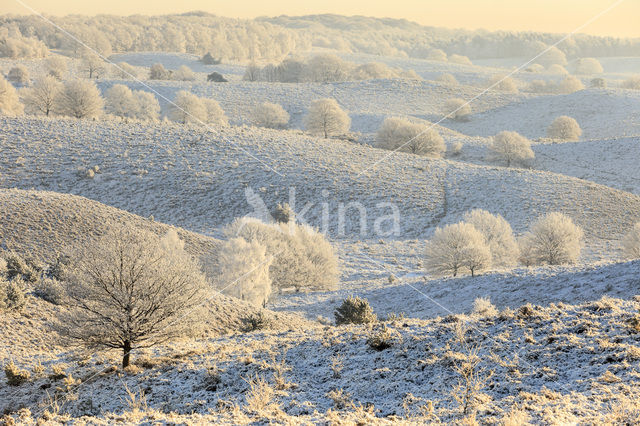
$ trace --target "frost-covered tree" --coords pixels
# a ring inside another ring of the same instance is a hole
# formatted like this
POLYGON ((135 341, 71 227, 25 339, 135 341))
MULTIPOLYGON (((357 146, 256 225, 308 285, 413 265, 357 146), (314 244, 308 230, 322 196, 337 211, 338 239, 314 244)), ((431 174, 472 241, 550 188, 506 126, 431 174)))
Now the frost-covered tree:
POLYGON ((124 80, 131 79, 138 79, 138 72, 136 68, 126 62, 118 62, 113 68, 113 73, 119 78, 124 80))
POLYGON ((136 117, 139 106, 132 92, 126 85, 116 84, 107 90, 105 94, 105 111, 109 114, 124 118, 132 118, 136 117))
POLYGON ((203 100, 207 114, 207 123, 212 124, 216 126, 228 126, 228 120, 223 109, 217 101, 213 99, 203 98, 203 100))
POLYGON ((267 254, 264 246, 257 241, 248 242, 242 238, 232 238, 221 244, 216 256, 214 269, 215 273, 214 286, 224 294, 246 301, 260 307, 264 307, 269 299, 272 291, 272 285, 269 271, 273 258, 267 254))
POLYGON ((89 80, 75 79, 66 82, 56 98, 55 107, 55 111, 60 114, 78 118, 92 118, 101 115, 103 106, 103 100, 95 83, 89 80))
POLYGON ((391 117, 384 120, 376 135, 376 145, 378 148, 395 151, 406 152, 432 157, 441 157, 446 149, 444 141, 437 131, 423 124, 413 123, 406 119, 395 117, 391 117))
POLYGON ((136 116, 135 118, 145 121, 154 121, 158 120, 161 110, 160 105, 156 97, 153 93, 143 90, 133 91, 134 97, 137 101, 138 105, 136 116))
POLYGON ((443 50, 439 49, 432 49, 428 52, 427 57, 427 59, 435 61, 446 62, 447 62, 447 55, 443 50))
POLYGON ((289 114, 280 105, 266 102, 255 108, 253 116, 253 121, 256 126, 277 129, 286 128, 290 118, 289 114))
POLYGON ((42 114, 49 116, 54 110, 58 96, 62 89, 62 84, 54 77, 49 74, 34 81, 33 85, 27 88, 23 89, 22 94, 23 101, 28 112, 34 114, 42 114))
POLYGON ((56 55, 49 57, 46 61, 46 70, 47 74, 54 77, 59 80, 62 80, 65 76, 68 70, 68 60, 61 56, 56 55))
POLYGON ((100 74, 104 72, 106 65, 102 58, 93 52, 88 51, 83 53, 82 58, 82 68, 86 73, 89 79, 98 78, 100 74))
POLYGON ((598 60, 594 58, 582 58, 577 60, 575 67, 576 74, 585 74, 583 75, 600 74, 604 72, 604 71, 602 66, 598 60))
POLYGON ((567 61, 566 56, 561 50, 554 46, 550 47, 546 52, 547 46, 543 44, 537 53, 542 55, 536 59, 537 62, 547 67, 555 64, 563 66, 567 65, 567 61))
POLYGON ((337 56, 332 54, 320 54, 308 60, 306 69, 307 79, 314 82, 328 83, 329 82, 343 81, 347 79, 351 72, 349 64, 341 59, 337 56))
POLYGON ((431 240, 427 241, 425 266, 428 272, 437 275, 449 275, 456 276, 467 269, 473 276, 477 273, 490 267, 492 262, 490 247, 486 243, 483 234, 472 225, 467 223, 458 223, 456 224, 448 225, 443 228, 437 228, 431 240))
POLYGON ((531 160, 535 158, 535 154, 531 148, 531 141, 516 132, 510 131, 502 131, 493 137, 491 145, 489 147, 491 153, 493 157, 506 162, 507 167, 509 167, 513 164, 526 164, 531 160))
POLYGON ((633 227, 624 237, 622 240, 622 247, 624 256, 629 259, 640 259, 640 221, 633 226, 633 227))
POLYGON ((184 65, 182 65, 172 74, 172 78, 175 80, 180 81, 195 81, 196 79, 196 75, 188 66, 184 65))
POLYGON ((454 120, 459 121, 468 121, 471 114, 471 108, 470 104, 462 99, 457 98, 453 98, 446 101, 444 105, 444 112, 446 116, 454 120))
POLYGON ((157 63, 150 67, 149 74, 149 80, 168 80, 171 76, 171 72, 165 69, 164 65, 157 63))
POLYGON ((532 226, 529 232, 520 241, 522 263, 530 265, 533 264, 542 264, 557 265, 571 263, 575 263, 578 259, 580 255, 583 243, 583 231, 579 226, 575 225, 571 218, 558 212, 552 212, 538 219, 532 226))
POLYGON ((121 229, 108 233, 96 243, 85 247, 74 256, 73 266, 65 286, 66 294, 71 302, 69 311, 61 314, 57 328, 61 334, 71 340, 91 348, 119 349, 123 351, 122 366, 129 366, 131 352, 137 348, 148 348, 192 331, 201 315, 201 305, 207 295, 208 285, 197 261, 185 252, 181 245, 172 243, 170 237, 160 238, 146 231, 127 229, 121 229))
POLYGON ((560 116, 554 120, 547 130, 547 137, 554 139, 567 140, 569 141, 574 140, 578 140, 582 134, 582 130, 576 120, 567 116, 560 116))
POLYGON ((485 210, 479 209, 475 209, 466 213, 463 218, 464 222, 472 225, 483 235, 492 255, 492 265, 505 267, 514 265, 518 258, 519 252, 519 248, 510 225, 501 215, 494 215, 485 210))
POLYGON ((321 233, 306 225, 299 225, 294 222, 266 224, 256 219, 248 218, 240 218, 233 222, 224 229, 225 235, 230 238, 240 237, 250 242, 256 241, 266 248, 266 254, 274 258, 269 270, 273 286, 280 290, 290 288, 306 291, 318 291, 333 290, 337 288, 339 275, 338 268, 338 260, 334 250, 330 243, 321 233))
POLYGON ((18 84, 23 85, 29 82, 29 74, 26 68, 22 65, 18 65, 10 69, 7 75, 7 79, 14 84, 18 84))
POLYGON ((436 81, 451 85, 457 85, 459 84, 457 80, 452 74, 448 73, 443 73, 437 77, 436 81))
POLYGON ((577 91, 582 90, 585 88, 581 80, 573 76, 568 76, 556 85, 556 93, 564 94, 568 94, 573 93, 577 91))
POLYGON ((341 109, 336 100, 328 98, 316 100, 312 102, 305 120, 306 130, 313 134, 320 135, 326 137, 345 134, 350 129, 351 120, 349 116, 345 111, 341 109))
POLYGON ((491 87, 493 91, 496 90, 503 91, 511 93, 518 93, 518 87, 515 80, 508 76, 496 75, 489 80, 487 87, 491 87))
POLYGON ((227 125, 228 122, 223 110, 215 100, 211 99, 201 98, 187 91, 179 91, 170 108, 169 113, 169 118, 174 121, 185 124, 188 123, 195 123, 204 124, 208 123, 216 125, 227 125))
POLYGON ((472 62, 467 56, 455 54, 453 54, 449 56, 448 61, 452 63, 460 64, 465 65, 472 65, 472 62))
POLYGON ((1 74, 0 76, 0 115, 6 115, 11 116, 20 115, 24 112, 24 107, 20 101, 16 90, 13 85, 6 80, 1 74))

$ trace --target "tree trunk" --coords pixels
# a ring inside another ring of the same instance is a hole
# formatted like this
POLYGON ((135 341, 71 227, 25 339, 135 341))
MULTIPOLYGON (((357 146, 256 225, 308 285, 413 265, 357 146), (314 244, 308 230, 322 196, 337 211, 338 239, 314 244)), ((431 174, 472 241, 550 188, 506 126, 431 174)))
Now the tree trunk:
POLYGON ((131 342, 129 341, 125 341, 123 347, 123 354, 122 367, 125 368, 129 366, 130 362, 130 354, 132 349, 131 346, 131 342))

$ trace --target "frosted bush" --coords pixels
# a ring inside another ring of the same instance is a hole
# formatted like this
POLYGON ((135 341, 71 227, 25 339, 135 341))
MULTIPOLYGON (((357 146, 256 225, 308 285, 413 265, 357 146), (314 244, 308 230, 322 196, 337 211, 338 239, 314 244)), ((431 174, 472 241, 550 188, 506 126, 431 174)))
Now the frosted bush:
POLYGON ((223 109, 217 101, 213 99, 203 98, 203 100, 207 114, 207 123, 212 124, 216 126, 228 126, 228 120, 223 109))
POLYGON ((242 238, 231 238, 220 245, 215 263, 216 267, 215 274, 214 287, 224 294, 246 301, 259 307, 265 306, 272 292, 269 270, 273 259, 271 255, 267 255, 265 247, 257 241, 248 242, 242 238))
POLYGON ((351 65, 341 59, 337 56, 332 54, 322 54, 313 57, 307 61, 306 76, 309 81, 326 83, 331 82, 343 81, 347 79, 351 72, 351 65))
POLYGON ((1 277, 0 278, 0 311, 6 310, 21 311, 24 307, 26 303, 25 282, 20 278, 16 278, 8 281, 1 277))
POLYGON ((622 241, 623 254, 626 258, 633 259, 640 259, 640 222, 637 222, 630 231, 630 232, 625 235, 622 241))
POLYGON ((439 49, 433 49, 428 52, 427 59, 435 61, 446 62, 447 62, 447 56, 445 52, 443 50, 439 49))
POLYGON ((580 255, 583 243, 583 231, 569 217, 557 212, 552 212, 538 219, 532 226, 530 230, 520 241, 522 262, 527 265, 543 264, 556 265, 571 263, 575 263, 578 259, 580 255))
POLYGON ((598 60, 594 58, 582 58, 577 60, 576 64, 575 69, 576 74, 582 74, 587 75, 596 74, 600 74, 604 71, 602 66, 598 60))
POLYGON ((29 82, 29 74, 26 68, 22 65, 18 65, 10 69, 9 73, 7 75, 7 79, 11 82, 15 84, 19 84, 23 85, 29 82))
POLYGON ((68 70, 68 60, 61 56, 56 55, 48 58, 46 62, 46 66, 47 74, 61 81, 65 76, 68 70))
POLYGON ((128 79, 136 79, 138 76, 138 72, 136 68, 126 62, 118 62, 114 67, 114 74, 118 77, 125 80, 128 79))
POLYGON ((105 94, 105 111, 109 114, 124 118, 133 118, 137 115, 137 111, 139 107, 138 103, 132 92, 126 85, 116 84, 107 90, 105 94))
POLYGON ((55 109, 56 101, 62 89, 62 84, 54 77, 50 75, 47 75, 36 80, 31 87, 23 89, 21 94, 27 111, 32 114, 43 114, 48 117, 55 109))
POLYGON ((187 91, 179 91, 169 109, 169 118, 174 121, 185 124, 188 123, 200 123, 198 124, 210 123, 216 125, 227 125, 227 119, 221 107, 215 100, 211 99, 201 98, 187 91))
POLYGON ((542 54, 536 60, 541 64, 548 67, 555 64, 563 66, 567 64, 566 55, 561 50, 554 46, 549 47, 548 49, 546 45, 541 46, 537 54, 542 54))
POLYGON ((286 128, 290 118, 289 114, 280 105, 272 103, 266 102, 257 107, 254 111, 253 121, 256 126, 270 128, 279 129, 286 128))
POLYGON ((177 70, 173 72, 172 77, 173 80, 182 81, 195 81, 196 79, 196 75, 188 66, 184 65, 181 65, 177 70))
POLYGON ((558 64, 552 64, 547 68, 547 72, 551 74, 560 75, 564 75, 568 74, 568 72, 562 65, 558 64))
POLYGON ((502 131, 493 137, 491 145, 489 147, 491 155, 494 159, 498 159, 505 162, 508 168, 514 164, 527 165, 529 161, 534 159, 535 155, 531 147, 531 141, 516 132, 510 131, 502 131))
POLYGON ((376 135, 376 146, 383 149, 395 151, 406 152, 432 157, 441 157, 445 151, 446 147, 442 138, 434 129, 429 128, 425 125, 411 122, 406 119, 395 117, 391 117, 384 120, 376 135))
POLYGON ((485 210, 479 209, 475 209, 466 213, 463 218, 464 222, 470 224, 483 235, 484 239, 490 250, 493 265, 505 267, 514 265, 518 258, 519 252, 519 248, 510 225, 501 215, 494 215, 485 210))
POLYGON ((64 298, 65 292, 64 287, 57 279, 51 278, 45 278, 38 281, 34 289, 34 295, 41 298, 46 301, 54 304, 59 305, 64 302, 64 298))
POLYGON ((514 93, 518 92, 518 88, 516 83, 514 79, 510 77, 506 76, 496 75, 490 79, 487 85, 488 87, 492 87, 493 90, 498 90, 507 92, 514 93))
POLYGON ((325 139, 331 136, 342 135, 348 132, 351 122, 349 115, 343 110, 339 106, 335 99, 320 99, 312 102, 305 120, 305 128, 312 134, 324 136, 325 139))
POLYGON ((590 87, 593 88, 606 88, 607 84, 606 85, 606 80, 603 78, 598 78, 600 77, 596 78, 595 78, 590 81, 590 87))
POLYGON ((472 309, 473 314, 485 317, 491 317, 496 316, 498 312, 494 305, 491 302, 490 298, 479 297, 474 300, 473 307, 473 311, 472 309))
POLYGON ((323 235, 309 226, 296 224, 294 222, 266 224, 256 219, 248 218, 240 218, 233 222, 224 229, 224 234, 230 238, 240 237, 249 242, 258 242, 266 248, 266 255, 274 258, 269 269, 269 273, 274 288, 281 290, 291 288, 298 290, 324 291, 336 289, 338 284, 338 260, 333 248, 323 235))
POLYGON ((576 120, 567 116, 560 116, 554 120, 547 130, 547 136, 550 138, 570 141, 579 139, 582 133, 582 131, 576 120))
POLYGON ((8 82, 4 77, 0 75, 0 115, 5 115, 10 116, 21 115, 24 111, 24 107, 20 101, 16 90, 11 83, 8 82))
POLYGON ((467 56, 455 54, 453 54, 449 56, 448 61, 452 63, 467 65, 472 65, 471 61, 467 56))
POLYGON ((170 79, 171 75, 171 73, 165 69, 165 68, 162 64, 158 63, 156 63, 150 67, 149 74, 149 79, 152 80, 166 80, 170 79))
POLYGON ((567 76, 564 80, 560 81, 556 86, 556 92, 562 94, 569 94, 584 89, 584 85, 579 79, 573 76, 567 76))
POLYGON ((367 300, 358 297, 350 296, 348 298, 344 299, 342 303, 334 312, 334 314, 336 325, 351 324, 363 324, 376 322, 377 318, 367 300))
POLYGON ((486 243, 483 234, 472 225, 465 223, 459 223, 446 226, 442 228, 437 228, 431 240, 427 241, 425 266, 427 271, 435 275, 451 275, 455 277, 462 272, 468 270, 473 276, 477 273, 487 269, 491 266, 492 262, 490 247, 486 243))
POLYGON ((621 86, 622 88, 627 89, 640 90, 640 75, 638 75, 630 77, 622 82, 621 86))
POLYGON ((545 71, 545 69, 543 65, 536 63, 535 63, 526 68, 526 70, 525 71, 533 73, 541 73, 545 71))
POLYGON ((92 81, 80 79, 74 79, 66 82, 56 98, 55 109, 57 113, 77 118, 93 118, 102 114, 103 104, 103 100, 97 87, 92 81))
POLYGON ((359 66, 354 69, 352 74, 353 78, 357 80, 376 79, 388 79, 397 77, 396 73, 386 65, 381 63, 375 62, 364 64, 359 66))
POLYGON ((468 121, 472 112, 470 104, 462 99, 457 98, 453 98, 446 101, 444 105, 444 112, 446 116, 454 120, 459 121, 468 121))
POLYGON ((142 90, 133 91, 134 97, 137 101, 138 106, 135 117, 140 120, 147 121, 158 121, 161 108, 155 95, 150 92, 142 90))
POLYGON ((553 82, 549 82, 542 80, 533 80, 526 87, 525 91, 531 93, 552 93, 556 91, 556 86, 553 82))
POLYGON ((437 77, 436 81, 451 85, 457 85, 459 84, 457 80, 452 74, 448 73, 443 73, 437 77))
POLYGON ((411 80, 418 80, 420 81, 424 79, 412 69, 409 70, 405 70, 401 71, 398 77, 402 79, 411 80))

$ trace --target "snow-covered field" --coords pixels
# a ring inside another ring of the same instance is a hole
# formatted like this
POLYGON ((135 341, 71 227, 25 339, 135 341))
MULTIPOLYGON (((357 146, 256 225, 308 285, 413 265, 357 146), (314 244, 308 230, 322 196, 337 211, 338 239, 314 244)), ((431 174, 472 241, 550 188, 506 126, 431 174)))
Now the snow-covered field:
MULTIPOLYGON (((24 311, 1 316, 0 362, 31 371, 29 381, 16 387, 0 382, 0 408, 23 424, 47 419, 53 422, 229 424, 257 423, 320 424, 343 421, 347 424, 460 422, 461 366, 474 365, 480 424, 632 424, 638 417, 640 262, 624 259, 620 241, 640 219, 640 91, 618 88, 640 63, 638 58, 600 58, 610 88, 582 90, 562 95, 485 90, 490 79, 524 63, 522 58, 474 60, 472 65, 339 51, 340 58, 359 64, 376 61, 397 69, 415 71, 424 80, 382 79, 320 83, 243 82, 245 63, 205 65, 189 53, 129 52, 110 55, 111 62, 127 62, 138 70, 143 81, 118 80, 108 71, 95 81, 103 94, 116 83, 156 93, 164 116, 179 90, 218 100, 231 126, 209 128, 164 120, 149 123, 114 119, 78 120, 64 117, 0 116, 0 252, 13 252, 49 265, 61 255, 81 251, 113 228, 124 227, 162 234, 174 228, 190 254, 201 260, 210 281, 217 277, 207 266, 223 239, 223 228, 236 218, 259 213, 256 198, 270 212, 278 203, 289 202, 302 220, 324 232, 339 256, 340 281, 336 291, 275 293, 263 309, 217 293, 212 295, 204 333, 134 353, 134 368, 121 370, 117 353, 80 352, 66 346, 52 333, 50 319, 66 309, 37 298, 32 287, 24 311), (551 212, 563 212, 584 230, 584 249, 574 265, 494 268, 478 276, 440 278, 424 271, 425 244, 437 228, 460 221, 465 213, 478 207, 503 216, 520 238, 537 218, 551 212), (375 135, 384 119, 395 115, 434 124, 449 149, 442 160, 374 148, 375 135), (352 118, 349 136, 325 139, 305 133, 304 119, 313 100, 334 97, 352 118), (531 139, 535 157, 526 168, 509 168, 489 157, 491 137, 507 129, 531 139), (367 299, 381 322, 333 327, 333 311, 352 294, 367 299), (288 129, 272 130, 253 126, 254 108, 265 101, 280 104, 291 116, 288 129), (563 142, 547 138, 547 127, 560 114, 575 118, 584 132, 578 141, 563 142), (174 71, 184 64, 196 72, 196 82, 147 80, 148 68, 157 62, 174 71), (473 101, 469 121, 443 119, 445 102, 453 97, 473 101), (397 211, 398 231, 378 226, 377 219, 397 211), (247 333, 247 319, 264 314, 266 323, 247 333), (206 83, 206 73, 221 72, 230 82, 206 83), (477 298, 489 298, 497 310, 480 311, 477 298), (452 74, 460 84, 437 82, 442 73, 452 74), (374 348, 375 336, 389 346, 374 348), (467 330, 456 337, 457 325, 467 330)), ((532 80, 558 81, 559 75, 522 71, 512 75, 521 89, 532 80)), ((44 60, 0 59, 3 72, 20 63, 36 76, 44 60)), ((69 73, 80 75, 77 60, 69 73)), ((592 76, 579 76, 587 88, 592 76)), ((330 51, 316 48, 306 56, 330 51)))

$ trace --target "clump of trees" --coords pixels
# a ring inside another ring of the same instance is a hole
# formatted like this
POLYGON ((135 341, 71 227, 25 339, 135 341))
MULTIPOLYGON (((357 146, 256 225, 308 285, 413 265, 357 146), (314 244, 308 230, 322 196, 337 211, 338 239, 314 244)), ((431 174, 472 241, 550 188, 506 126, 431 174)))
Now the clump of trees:
POLYGON ((184 91, 179 91, 170 107, 168 115, 171 120, 185 124, 189 123, 204 124, 210 124, 218 126, 224 126, 228 125, 227 117, 216 100, 205 98, 201 98, 190 92, 184 91))
POLYGON ((582 133, 582 131, 576 120, 567 116, 560 116, 553 121, 547 130, 547 136, 550 138, 570 141, 579 139, 582 133))
POLYGON ((574 263, 578 260, 583 244, 583 231, 579 226, 575 225, 571 218, 560 213, 552 212, 538 219, 532 226, 529 232, 522 237, 520 242, 521 262, 526 265, 544 264, 555 265, 574 263))
POLYGON ((6 57, 14 59, 21 58, 41 58, 46 56, 49 51, 46 45, 42 41, 32 37, 25 37, 20 34, 9 35, 9 33, 5 27, 5 31, 0 31, 0 57, 6 57))
POLYGON ((149 347, 192 332, 204 300, 208 293, 208 285, 197 261, 185 252, 182 245, 169 235, 161 238, 149 232, 129 229, 118 229, 104 236, 95 244, 74 255, 73 266, 65 286, 66 294, 70 301, 69 310, 62 313, 56 327, 60 333, 71 341, 93 348, 119 349, 123 352, 122 367, 128 367, 133 349, 149 347))
POLYGON ((144 121, 154 121, 159 118, 160 106, 155 96, 151 93, 143 90, 133 91, 124 85, 116 84, 107 90, 105 94, 105 111, 109 114, 122 118, 127 118, 136 119, 144 121))
POLYGON ((282 129, 287 127, 290 117, 290 115, 286 112, 282 106, 273 103, 265 102, 255 108, 253 115, 253 121, 256 126, 277 129, 282 129))
POLYGON ((391 117, 384 120, 376 135, 376 146, 383 149, 395 151, 407 152, 432 157, 441 157, 446 150, 444 141, 437 131, 423 124, 415 123, 403 118, 391 117))
POLYGON ((531 141, 516 132, 510 131, 503 131, 492 137, 492 142, 489 148, 492 158, 506 162, 507 168, 514 164, 525 165, 536 157, 531 147, 531 141))
POLYGON ((337 136, 346 134, 349 130, 351 122, 349 115, 341 108, 335 99, 326 98, 313 101, 305 118, 305 127, 311 134, 323 136, 325 139, 331 136, 337 136))

